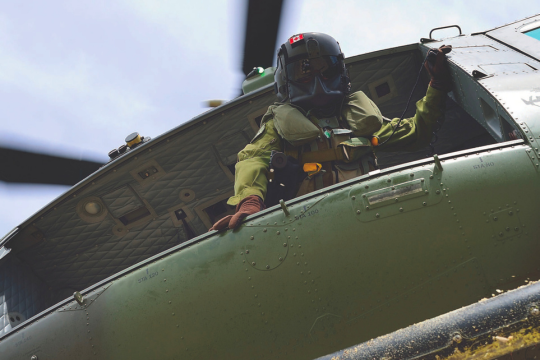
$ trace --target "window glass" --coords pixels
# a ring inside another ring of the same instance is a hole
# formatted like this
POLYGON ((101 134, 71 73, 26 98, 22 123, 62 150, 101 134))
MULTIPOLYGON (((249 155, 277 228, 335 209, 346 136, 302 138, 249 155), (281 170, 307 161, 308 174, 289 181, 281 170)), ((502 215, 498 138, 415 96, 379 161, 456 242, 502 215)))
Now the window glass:
POLYGON ((540 40, 540 28, 538 28, 527 32, 525 32, 525 34, 535 39, 540 40))

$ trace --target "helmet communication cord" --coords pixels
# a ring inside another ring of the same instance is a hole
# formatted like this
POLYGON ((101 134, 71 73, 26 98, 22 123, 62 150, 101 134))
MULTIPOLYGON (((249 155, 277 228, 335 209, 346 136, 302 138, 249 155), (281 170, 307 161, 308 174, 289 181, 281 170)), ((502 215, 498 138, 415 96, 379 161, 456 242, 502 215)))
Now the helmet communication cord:
POLYGON ((383 142, 377 145, 377 147, 379 147, 383 145, 389 141, 392 137, 398 128, 405 115, 405 114, 408 109, 411 99, 416 88, 422 71, 424 67, 427 60, 428 60, 429 50, 421 66, 417 76, 416 81, 410 94, 404 110, 392 133, 388 139, 387 139, 383 142))

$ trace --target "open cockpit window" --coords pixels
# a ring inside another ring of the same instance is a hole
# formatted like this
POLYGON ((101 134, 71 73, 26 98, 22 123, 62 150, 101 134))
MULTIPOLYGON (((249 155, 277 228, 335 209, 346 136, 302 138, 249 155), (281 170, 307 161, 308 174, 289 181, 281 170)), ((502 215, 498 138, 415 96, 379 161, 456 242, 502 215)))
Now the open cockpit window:
MULTIPOLYGON (((430 145, 418 151, 377 152, 378 164, 381 169, 431 157, 435 154, 441 155, 521 138, 520 130, 497 99, 484 88, 482 84, 469 73, 453 70, 454 87, 447 97, 444 117, 440 118, 434 129, 430 145)), ((391 53, 380 52, 378 57, 361 56, 349 60, 349 72, 353 81, 352 91, 363 91, 375 102, 385 117, 391 118, 399 118, 403 112, 408 98, 415 83, 418 72, 422 65, 426 52, 411 47, 411 50, 391 53)), ((416 109, 415 103, 425 96, 429 81, 429 75, 423 70, 404 118, 414 117, 416 109)), ((458 47, 454 53, 478 51, 477 47, 472 49, 458 47)), ((487 47, 487 51, 496 52, 497 48, 487 47)))

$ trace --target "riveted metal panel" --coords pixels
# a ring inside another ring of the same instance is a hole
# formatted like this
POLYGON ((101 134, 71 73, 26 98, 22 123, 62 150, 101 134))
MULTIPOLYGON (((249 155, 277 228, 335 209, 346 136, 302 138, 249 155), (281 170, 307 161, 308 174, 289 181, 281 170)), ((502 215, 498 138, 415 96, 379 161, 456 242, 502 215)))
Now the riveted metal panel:
POLYGON ((349 195, 351 199, 353 211, 356 215, 356 220, 364 222, 371 221, 397 215, 434 205, 438 203, 442 200, 442 188, 434 178, 434 172, 431 170, 420 170, 420 171, 401 174, 391 174, 382 177, 372 185, 362 185, 354 186, 350 191, 349 195))
POLYGON ((246 232, 244 239, 245 244, 244 248, 244 252, 246 263, 256 269, 265 271, 274 269, 283 263, 287 257, 289 248, 288 243, 293 235, 294 237, 294 231, 288 227, 275 226, 254 229, 250 232, 246 232))
POLYGON ((540 27, 540 15, 536 15, 526 19, 515 22, 493 30, 486 33, 487 35, 504 43, 540 61, 540 42, 532 37, 527 36, 524 32, 535 28, 540 27))
POLYGON ((495 76, 481 80, 482 84, 497 100, 506 113, 504 116, 514 120, 518 126, 520 131, 522 130, 523 138, 530 142, 532 140, 540 136, 540 123, 538 120, 540 117, 540 85, 540 72, 536 71, 531 74, 514 74, 511 76, 495 76), (523 129, 523 125, 527 125, 528 129, 523 129))
POLYGON ((499 239, 508 238, 522 234, 522 224, 519 218, 519 213, 512 206, 503 210, 493 213, 489 215, 489 220, 486 220, 491 223, 493 232, 497 237, 499 239))

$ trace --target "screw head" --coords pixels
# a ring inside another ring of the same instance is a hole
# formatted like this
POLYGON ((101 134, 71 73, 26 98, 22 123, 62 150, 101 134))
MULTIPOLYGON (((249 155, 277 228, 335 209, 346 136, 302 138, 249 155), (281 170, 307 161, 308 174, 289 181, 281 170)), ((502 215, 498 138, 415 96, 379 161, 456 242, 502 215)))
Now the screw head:
POLYGON ((359 214, 362 212, 359 210, 357 210, 356 213, 359 214))
POLYGON ((462 340, 462 336, 459 334, 455 334, 452 338, 453 341, 457 343, 460 343, 462 340))
POLYGON ((532 307, 530 310, 530 314, 534 316, 536 316, 540 315, 540 310, 536 307, 532 307))

